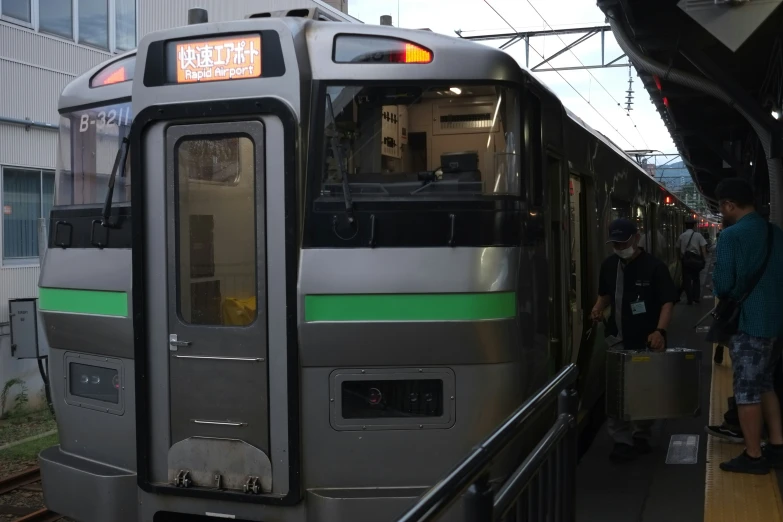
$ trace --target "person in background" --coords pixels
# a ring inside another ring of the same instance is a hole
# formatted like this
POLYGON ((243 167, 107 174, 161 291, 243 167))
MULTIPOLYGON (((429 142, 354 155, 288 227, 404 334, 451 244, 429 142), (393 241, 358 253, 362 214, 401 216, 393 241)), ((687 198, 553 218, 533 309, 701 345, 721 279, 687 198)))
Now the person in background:
MULTIPOLYGON (((677 293, 675 285, 665 264, 639 247, 640 236, 634 223, 626 219, 617 219, 610 224, 607 244, 611 243, 615 252, 601 264, 599 279, 599 295, 590 315, 594 322, 602 321, 607 307, 611 306, 611 312, 606 331, 607 346, 614 350, 642 350, 648 347, 656 351, 663 351, 666 347, 666 334, 677 293)), ((607 429, 615 442, 610 458, 617 461, 627 461, 636 458, 639 453, 649 453, 652 421, 632 423, 609 418, 607 429)))
POLYGON ((755 209, 753 190, 748 182, 740 178, 723 180, 716 188, 716 194, 726 227, 717 246, 715 268, 713 273, 714 293, 716 297, 740 299, 753 277, 763 266, 767 254, 768 234, 773 234, 769 261, 758 283, 741 306, 738 333, 729 341, 729 351, 732 362, 734 397, 737 407, 738 419, 746 448, 739 456, 719 465, 726 472, 765 474, 773 467, 783 467, 783 432, 779 399, 774 391, 773 378, 776 362, 773 346, 783 327, 783 229, 769 225, 755 209), (761 442, 763 425, 766 419, 769 442, 762 451, 761 442))
POLYGON ((689 216, 685 222, 686 229, 680 236, 677 241, 682 260, 683 280, 683 289, 686 295, 687 303, 689 305, 700 302, 700 277, 701 269, 697 269, 687 266, 686 261, 686 256, 699 256, 703 261, 706 260, 707 254, 706 249, 707 243, 703 235, 695 231, 696 220, 689 216))

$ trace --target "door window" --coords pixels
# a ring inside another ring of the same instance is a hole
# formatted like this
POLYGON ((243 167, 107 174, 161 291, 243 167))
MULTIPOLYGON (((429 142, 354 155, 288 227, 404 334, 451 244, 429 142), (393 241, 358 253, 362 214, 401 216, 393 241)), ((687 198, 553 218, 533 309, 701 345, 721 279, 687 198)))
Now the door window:
POLYGON ((181 140, 175 149, 177 190, 177 226, 178 242, 177 263, 179 272, 178 311, 180 318, 189 324, 235 326, 246 326, 254 322, 257 316, 256 223, 255 153, 253 141, 247 136, 223 136, 201 136, 181 140))

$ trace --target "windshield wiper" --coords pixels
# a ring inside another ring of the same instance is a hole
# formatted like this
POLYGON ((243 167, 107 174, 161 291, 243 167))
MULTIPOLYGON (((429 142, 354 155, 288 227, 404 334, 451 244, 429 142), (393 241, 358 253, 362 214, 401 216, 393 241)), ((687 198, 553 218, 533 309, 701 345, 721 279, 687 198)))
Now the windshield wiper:
POLYGON ((125 169, 129 147, 129 141, 127 137, 123 137, 119 150, 118 150, 109 180, 107 193, 103 208, 101 225, 104 227, 111 227, 110 219, 112 206, 113 195, 115 183, 118 171, 120 171, 120 177, 125 177, 125 169))
POLYGON ((330 144, 342 178, 342 183, 346 216, 349 224, 352 224, 354 220, 353 213, 352 201, 348 179, 348 174, 344 166, 342 157, 337 140, 337 124, 335 114, 333 108, 331 95, 327 93, 326 98, 328 108, 332 122, 333 131, 330 136, 330 144))

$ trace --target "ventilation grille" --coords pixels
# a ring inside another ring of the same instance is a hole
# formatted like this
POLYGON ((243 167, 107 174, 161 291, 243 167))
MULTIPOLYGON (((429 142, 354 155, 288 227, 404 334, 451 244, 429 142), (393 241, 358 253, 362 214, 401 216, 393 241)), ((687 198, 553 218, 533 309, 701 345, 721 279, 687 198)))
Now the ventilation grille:
POLYGON ((449 103, 438 103, 434 108, 434 134, 443 134, 485 132, 489 131, 493 123, 496 101, 484 97, 481 101, 464 103, 454 99, 449 103))
POLYGON ((454 114, 442 115, 440 118, 440 123, 441 129, 478 129, 489 128, 492 122, 490 113, 484 113, 480 114, 454 114))

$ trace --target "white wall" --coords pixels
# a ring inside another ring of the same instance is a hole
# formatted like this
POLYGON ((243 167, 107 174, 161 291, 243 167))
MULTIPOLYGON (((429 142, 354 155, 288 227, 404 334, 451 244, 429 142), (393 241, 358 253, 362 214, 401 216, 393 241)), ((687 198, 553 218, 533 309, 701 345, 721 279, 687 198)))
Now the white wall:
MULTIPOLYGON (((0 21, 0 117, 27 119, 43 123, 58 125, 57 100, 62 89, 73 79, 84 71, 108 58, 110 53, 86 47, 55 37, 39 33, 27 28, 0 21)), ((0 167, 25 167, 54 170, 56 166, 56 154, 57 132, 49 130, 0 123, 0 167)), ((24 266, 4 265, 0 255, 0 324, 8 322, 8 299, 37 297, 37 284, 39 273, 38 262, 34 259, 24 266)), ((0 226, 0 254, 2 253, 3 227, 0 226)), ((4 350, 0 357, 6 356, 4 350)), ((3 218, 0 212, 0 224, 3 218)))

